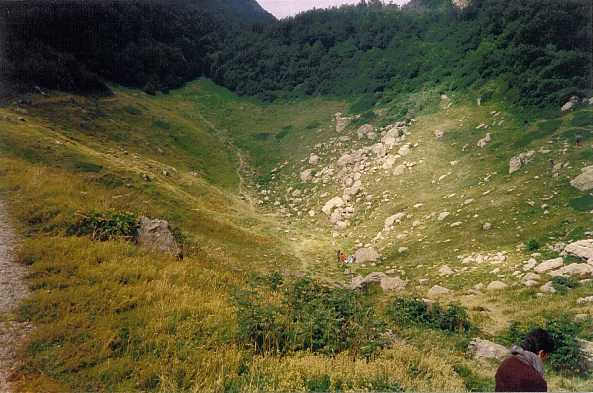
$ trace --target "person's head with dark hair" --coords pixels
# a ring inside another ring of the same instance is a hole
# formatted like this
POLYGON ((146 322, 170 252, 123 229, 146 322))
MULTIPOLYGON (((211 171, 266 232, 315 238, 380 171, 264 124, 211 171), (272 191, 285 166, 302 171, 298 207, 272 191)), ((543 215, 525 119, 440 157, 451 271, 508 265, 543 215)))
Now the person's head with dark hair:
POLYGON ((539 328, 534 329, 526 336, 521 345, 524 350, 529 351, 538 355, 543 360, 547 358, 549 354, 553 352, 555 347, 553 338, 546 330, 539 328))

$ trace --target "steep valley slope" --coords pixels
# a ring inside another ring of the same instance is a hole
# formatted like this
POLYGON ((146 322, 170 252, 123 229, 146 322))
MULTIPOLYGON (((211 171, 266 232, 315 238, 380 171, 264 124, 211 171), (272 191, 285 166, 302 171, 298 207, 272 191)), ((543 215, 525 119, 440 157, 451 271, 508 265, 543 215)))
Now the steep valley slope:
MULTIPOLYGON (((91 98, 55 92, 15 97, 0 106, 0 186, 22 238, 18 259, 29 267, 27 281, 33 293, 15 312, 14 319, 33 323, 34 329, 19 353, 23 365, 13 379, 17 389, 40 391, 91 390, 202 391, 248 391, 311 390, 326 383, 349 390, 490 390, 497 361, 474 359, 467 352, 469 337, 420 327, 404 328, 389 325, 397 337, 370 361, 344 352, 330 356, 313 350, 263 355, 243 347, 235 294, 277 272, 286 279, 309 276, 331 287, 368 291, 380 309, 399 297, 463 304, 480 337, 498 342, 513 320, 541 322, 566 311, 590 324, 592 287, 590 262, 564 251, 567 244, 593 238, 593 197, 590 189, 579 190, 570 183, 593 163, 593 109, 587 102, 564 114, 560 109, 526 112, 494 98, 480 103, 470 93, 422 91, 358 113, 350 112, 351 103, 331 98, 310 98, 269 104, 237 96, 203 78, 165 95, 150 96, 138 91, 113 86, 113 97, 91 98), (71 227, 93 211, 129 212, 170 221, 184 245, 185 260, 149 252, 124 239, 93 241, 87 236, 72 236, 71 227), (550 273, 568 267, 562 275, 575 277, 579 284, 567 290, 554 290, 550 273), (346 266, 336 261, 336 250, 357 256, 357 262, 346 266), (557 260, 555 269, 537 269, 549 260, 557 260)), ((569 375, 550 372, 552 390, 593 390, 591 377, 569 375)), ((283 302, 278 294, 265 298, 273 305, 283 302)))

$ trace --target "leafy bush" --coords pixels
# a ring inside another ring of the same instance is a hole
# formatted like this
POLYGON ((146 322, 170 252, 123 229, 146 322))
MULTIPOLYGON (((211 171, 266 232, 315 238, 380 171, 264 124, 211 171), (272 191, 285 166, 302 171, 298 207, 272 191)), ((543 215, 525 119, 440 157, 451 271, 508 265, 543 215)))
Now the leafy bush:
POLYGON ((94 211, 86 214, 79 214, 79 218, 75 223, 71 224, 67 230, 67 235, 86 236, 90 236, 92 240, 104 241, 116 238, 125 238, 130 239, 134 237, 139 227, 139 220, 135 214, 127 212, 98 212, 94 211))
POLYGON ((554 370, 568 374, 578 375, 587 373, 585 357, 576 338, 585 331, 585 326, 583 322, 577 322, 568 314, 562 314, 548 319, 542 325, 532 324, 523 324, 513 320, 510 325, 505 334, 500 337, 501 341, 508 345, 516 344, 519 345, 533 328, 542 327, 548 331, 552 336, 555 344, 555 351, 550 355, 549 362, 554 370))
POLYGON ((268 282, 272 287, 282 289, 276 295, 267 293, 264 287, 260 286, 253 291, 243 291, 235 294, 234 303, 237 311, 239 336, 241 343, 252 348, 259 353, 284 353, 292 351, 309 351, 318 353, 335 354, 348 349, 354 355, 360 355, 369 358, 386 344, 382 336, 384 325, 377 317, 373 308, 361 294, 344 289, 326 287, 309 278, 303 278, 285 285, 273 275, 268 282))
POLYGON ((580 283, 578 279, 574 277, 567 277, 557 276, 552 279, 552 285, 559 293, 564 294, 570 289, 576 288, 580 286, 580 283))
POLYGON ((539 249, 540 247, 540 246, 539 242, 535 239, 530 239, 527 244, 527 250, 530 251, 534 251, 539 249))
POLYGON ((388 309, 388 314, 394 322, 403 326, 420 325, 451 332, 467 333, 473 329, 472 325, 466 310, 461 305, 453 304, 446 306, 442 306, 438 303, 428 304, 419 299, 398 298, 392 303, 388 309))

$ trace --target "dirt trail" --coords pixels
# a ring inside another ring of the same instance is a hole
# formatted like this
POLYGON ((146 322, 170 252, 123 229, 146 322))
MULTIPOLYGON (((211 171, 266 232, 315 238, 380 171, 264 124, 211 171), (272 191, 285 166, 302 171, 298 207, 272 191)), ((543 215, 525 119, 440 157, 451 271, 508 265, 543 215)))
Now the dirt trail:
POLYGON ((15 354, 16 346, 24 337, 29 329, 27 324, 16 322, 11 314, 15 307, 27 294, 27 289, 24 282, 25 268, 14 261, 14 249, 16 242, 16 237, 14 231, 9 222, 6 204, 0 200, 0 392, 6 392, 11 391, 8 380, 16 363, 15 354))

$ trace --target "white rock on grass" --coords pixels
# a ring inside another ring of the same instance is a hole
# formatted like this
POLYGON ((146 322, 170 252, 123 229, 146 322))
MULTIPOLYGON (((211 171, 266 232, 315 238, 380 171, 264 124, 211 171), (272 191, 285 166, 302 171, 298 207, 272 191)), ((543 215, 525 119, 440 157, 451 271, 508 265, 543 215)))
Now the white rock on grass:
POLYGON ((509 162, 509 174, 513 174, 515 172, 519 170, 525 165, 530 162, 534 155, 535 155, 535 151, 529 151, 520 154, 511 158, 509 162))
POLYGON ((438 216, 438 218, 437 216, 438 221, 442 221, 446 219, 450 214, 449 212, 445 211, 446 212, 441 212, 438 216))
POLYGON ((502 360, 507 357, 510 353, 509 349, 499 344, 494 343, 490 341, 478 338, 474 338, 469 342, 468 350, 474 359, 493 359, 502 360))
POLYGON ((437 285, 436 285, 429 289, 429 290, 427 294, 429 297, 436 297, 448 294, 450 293, 450 290, 444 287, 437 285))
POLYGON ((484 223, 482 228, 484 231, 488 231, 492 229, 492 224, 488 222, 484 223))
POLYGON ((320 159, 320 157, 319 156, 315 154, 311 154, 309 158, 308 163, 311 165, 317 165, 319 163, 320 159))
POLYGON ((562 267, 564 264, 563 259, 564 258, 561 257, 553 259, 547 260, 535 267, 534 271, 541 274, 542 273, 562 267))

